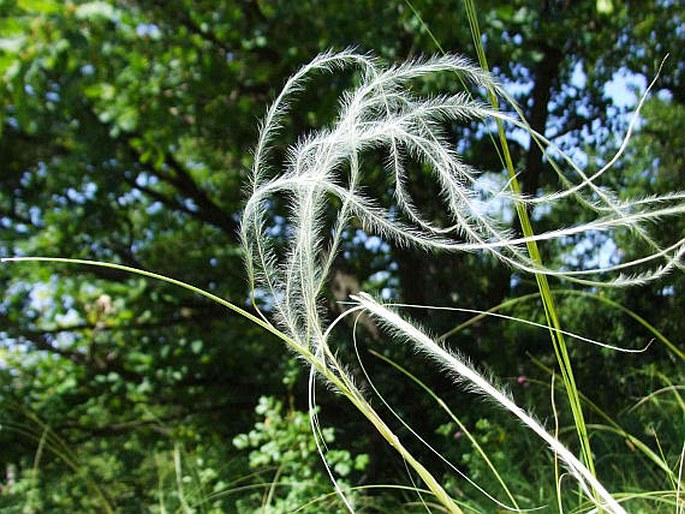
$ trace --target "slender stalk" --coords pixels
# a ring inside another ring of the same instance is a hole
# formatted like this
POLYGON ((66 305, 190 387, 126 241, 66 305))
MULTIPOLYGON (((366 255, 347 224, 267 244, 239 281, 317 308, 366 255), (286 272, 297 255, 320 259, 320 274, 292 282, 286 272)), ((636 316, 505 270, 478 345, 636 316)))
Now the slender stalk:
POLYGON ((492 384, 460 358, 444 349, 426 334, 394 312, 380 304, 367 294, 351 297, 367 309, 378 321, 394 334, 404 339, 429 358, 440 365, 449 372, 454 374, 457 379, 466 382, 474 389, 489 399, 494 401, 512 414, 546 443, 567 466, 587 495, 592 497, 598 508, 603 508, 614 514, 625 514, 626 512, 583 463, 558 440, 550 434, 530 415, 513 402, 509 397, 492 384))
POLYGON ((516 500, 495 466, 478 442, 468 429, 449 407, 442 398, 422 381, 408 370, 389 358, 373 350, 368 350, 372 355, 387 363, 405 375, 418 385, 422 390, 428 394, 459 428, 481 457, 497 481, 500 485, 511 502, 514 509, 521 510, 516 500))
POLYGON ((302 357, 351 402, 369 420, 384 439, 395 449, 411 468, 415 470, 435 497, 450 514, 463 514, 462 510, 435 478, 407 449, 352 383, 340 367, 331 368, 323 359, 319 359, 305 347, 266 321, 222 298, 209 292, 185 282, 152 272, 119 264, 91 260, 47 257, 17 257, 0 259, 0 262, 48 262, 103 267, 127 272, 169 283, 205 297, 239 314, 278 337, 302 357))
MULTIPOLYGON (((541 297, 546 320, 550 328, 549 332, 556 358, 558 362, 580 444, 582 459, 592 474, 596 474, 588 433, 573 372, 564 337, 561 331, 561 325, 546 275, 539 273, 535 273, 535 277, 541 297)), ((473 0, 464 0, 469 20, 473 40, 481 67, 487 72, 489 68, 482 42, 475 6, 473 0)), ((510 185, 516 197, 521 197, 521 190, 509 150, 504 126, 501 120, 496 119, 501 149, 510 181, 510 185)), ((530 238, 534 233, 528 213, 524 204, 516 201, 515 206, 524 237, 530 238)), ((535 263, 543 267, 542 259, 537 245, 534 239, 526 242, 528 253, 535 263)), ((499 102, 492 88, 488 86, 488 96, 493 109, 499 110, 499 102)))
MULTIPOLYGON (((664 334, 641 316, 620 303, 610 299, 603 295, 572 289, 554 289, 550 291, 552 295, 560 296, 561 295, 577 296, 595 300, 619 311, 627 315, 636 321, 655 337, 654 338, 663 344, 677 357, 682 361, 685 361, 685 353, 664 334)), ((539 298, 540 294, 537 292, 528 294, 508 300, 476 315, 451 329, 438 337, 437 341, 440 342, 445 340, 471 325, 492 314, 502 310, 508 309, 518 304, 539 298)))

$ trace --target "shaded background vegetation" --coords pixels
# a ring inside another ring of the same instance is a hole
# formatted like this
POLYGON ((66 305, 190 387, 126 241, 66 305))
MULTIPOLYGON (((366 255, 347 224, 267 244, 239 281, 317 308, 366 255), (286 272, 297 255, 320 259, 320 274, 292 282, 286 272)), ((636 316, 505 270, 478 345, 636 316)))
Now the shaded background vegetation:
MULTIPOLYGON (((0 256, 38 255, 98 259, 148 269, 186 281, 243 305, 249 300, 237 235, 243 184, 260 118, 288 75, 323 50, 354 46, 393 62, 444 50, 476 57, 462 3, 438 0, 394 1, 100 1, 0 0, 0 256)), ((330 488, 307 434, 305 376, 300 376, 297 363, 273 337, 210 303, 166 285, 108 270, 25 264, 0 267, 0 506, 8 512, 99 511, 106 502, 114 511, 243 511, 259 508, 264 489, 228 493, 242 484, 283 482, 270 499, 274 512, 288 511, 330 488)), ((682 189, 685 136, 685 33, 682 1, 559 0, 481 1, 477 6, 487 54, 495 76, 517 96, 532 126, 590 167, 606 162, 619 143, 631 110, 666 53, 671 53, 629 150, 607 180, 625 194, 644 195, 682 189)), ((371 326, 362 330, 364 363, 387 400, 446 455, 478 481, 491 481, 445 414, 408 379, 364 349, 372 348, 401 363, 441 393, 478 437, 530 507, 551 501, 550 458, 513 423, 452 387, 402 349, 382 340, 371 326)), ((360 288, 406 302, 485 309, 537 290, 531 277, 516 275, 486 255, 437 255, 391 248, 359 227, 351 229, 331 280, 330 315, 340 310, 335 301, 360 288)), ((636 358, 572 343, 571 355, 581 392, 656 450, 655 434, 673 465, 681 448, 685 423, 671 392, 630 411, 641 397, 682 380, 682 357, 658 343, 636 358)), ((448 341, 507 383, 518 400, 549 418, 549 370, 556 365, 547 332, 516 324, 479 320, 448 341)), ((377 440, 369 426, 334 395, 320 393, 323 424, 335 428, 332 460, 349 484, 409 483, 401 462, 377 440)), ((641 348, 652 336, 631 317, 592 296, 558 294, 564 328, 617 345, 641 348)), ((618 301, 651 322, 679 346, 684 327, 683 274, 672 274, 656 284, 624 291, 585 291, 618 301)), ((603 477, 615 487, 665 488, 655 469, 620 437, 597 430, 592 439, 603 477)), ((324 125, 334 117, 338 94, 355 79, 348 75, 317 80, 302 97, 279 145, 324 125)), ((640 251, 626 238, 594 234, 544 249, 544 260, 571 267, 617 261, 640 251)), ((485 171, 484 180, 505 184, 506 176, 484 126, 453 126, 454 141, 464 160, 485 171)), ((508 139, 525 192, 532 195, 557 188, 557 177, 525 135, 512 130, 508 139)), ((425 174, 417 165, 411 191, 429 218, 439 216, 440 206, 425 174)), ((571 205, 532 214, 536 230, 580 220, 571 205)), ((360 500, 367 508, 391 509, 416 499, 414 494, 375 491, 360 500)), ((467 318, 418 309, 414 315, 437 334, 446 332, 467 318)), ((490 509, 494 507, 445 469, 451 493, 490 509)), ((369 186, 389 196, 380 159, 369 158, 369 186)), ((541 322, 540 300, 533 298, 513 308, 514 314, 541 322)), ((460 85, 444 77, 421 85, 428 92, 459 89, 460 85)), ((274 204, 272 237, 283 239, 288 232, 274 204)), ((685 230, 684 224, 668 223, 663 234, 685 230)), ((559 399, 561 427, 571 418, 559 399)), ((352 356, 349 340, 340 340, 341 354, 352 356)), ((443 466, 426 452, 425 458, 439 474, 443 466)), ((588 408, 589 423, 606 422, 588 408)), ((325 503, 310 512, 340 509, 325 503)), ((555 290, 575 287, 557 282, 555 290)))

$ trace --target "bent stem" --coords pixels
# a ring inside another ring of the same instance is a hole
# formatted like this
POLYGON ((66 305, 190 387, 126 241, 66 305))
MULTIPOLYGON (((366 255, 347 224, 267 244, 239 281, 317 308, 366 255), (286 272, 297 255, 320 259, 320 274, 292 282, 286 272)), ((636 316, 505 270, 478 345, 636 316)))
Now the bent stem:
POLYGON ((481 457, 511 502, 514 510, 519 511, 521 510, 517 503, 515 498, 503 479, 497 469, 476 439, 458 417, 454 413, 440 396, 417 377, 409 371, 391 359, 373 350, 369 350, 369 353, 375 357, 385 362, 406 376, 419 386, 422 390, 428 394, 449 417, 459 428, 469 441, 473 447, 481 457))
MULTIPOLYGON (((553 295, 568 295, 591 299, 604 304, 625 314, 637 322, 650 333, 681 361, 685 361, 685 353, 665 335, 640 315, 618 302, 608 298, 603 295, 579 290, 569 289, 554 289, 549 292, 553 295)), ((436 342, 442 342, 471 325, 492 314, 502 310, 506 310, 518 304, 537 299, 540 296, 538 292, 524 295, 508 300, 475 315, 471 318, 449 330, 437 338, 436 342)))
POLYGON ((48 257, 15 257, 0 259, 2 263, 19 262, 46 262, 90 266, 113 269, 151 278, 174 285, 205 297, 240 315, 276 336, 308 363, 351 402, 373 425, 380 434, 400 455, 409 466, 416 471, 433 495, 450 514, 463 514, 462 510, 427 469, 410 453, 364 397, 341 366, 333 359, 331 354, 319 358, 305 347, 275 327, 267 321, 216 295, 185 282, 167 276, 133 267, 112 263, 91 260, 48 257), (327 363, 333 361, 333 366, 327 363))

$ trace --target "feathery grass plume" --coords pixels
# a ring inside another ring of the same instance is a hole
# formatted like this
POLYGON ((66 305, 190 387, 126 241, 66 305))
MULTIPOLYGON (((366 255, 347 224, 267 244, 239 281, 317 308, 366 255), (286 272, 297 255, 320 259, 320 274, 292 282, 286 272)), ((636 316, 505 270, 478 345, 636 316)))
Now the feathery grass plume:
MULTIPOLYGON (((548 140, 531 130, 512 98, 482 70, 463 58, 449 55, 385 67, 373 57, 348 50, 318 56, 289 79, 265 116, 256 148, 241 231, 249 279, 254 290, 266 291, 272 299, 276 323, 301 347, 313 355, 361 401, 361 395, 327 344, 331 329, 320 309, 322 291, 345 230, 354 216, 368 229, 399 246, 415 246, 428 251, 486 251, 517 271, 555 276, 587 284, 602 284, 592 277, 599 273, 620 273, 603 284, 618 286, 648 282, 682 265, 685 236, 662 248, 648 235, 646 223, 685 213, 685 192, 658 197, 619 200, 616 193, 600 187, 597 181, 620 156, 630 135, 630 129, 615 158, 595 173, 586 173, 548 140), (560 228, 527 237, 517 237, 505 226, 479 209, 474 185, 479 173, 460 159, 443 129, 444 122, 497 119, 528 130, 535 144, 542 145, 562 180, 563 191, 536 198, 527 198, 512 192, 497 192, 500 198, 514 202, 552 206, 563 197, 574 197, 596 217, 583 225, 560 228), (525 253, 523 246, 530 241, 551 241, 592 231, 609 231, 621 228, 628 229, 649 244, 650 254, 606 268, 574 270, 553 269, 539 264, 525 253), (337 117, 330 126, 302 138, 289 148, 284 163, 272 163, 271 147, 287 114, 289 103, 305 86, 313 73, 331 73, 347 69, 359 71, 358 85, 341 96, 337 117), (502 113, 462 94, 423 98, 411 90, 409 83, 429 74, 442 72, 458 73, 466 83, 493 91, 510 103, 514 114, 502 113), (410 179, 405 163, 410 159, 428 168, 438 185, 447 223, 441 227, 425 219, 406 186, 410 179), (386 171, 393 185, 395 205, 390 208, 364 194, 363 155, 378 151, 386 154, 386 171), (286 254, 282 257, 273 249, 267 231, 269 206, 278 195, 287 197, 289 204, 288 226, 290 231, 286 254), (332 207, 331 197, 338 198, 334 230, 326 231, 322 222, 324 210, 332 207), (626 271, 663 259, 664 265, 624 276, 626 271), (581 179, 574 186, 561 170, 562 163, 581 179)), ((415 327, 370 298, 361 294, 356 301, 441 364, 471 381, 476 389, 512 412, 557 452, 590 497, 591 488, 597 491, 609 512, 624 512, 621 507, 574 456, 519 407, 464 362, 440 348, 415 327)))
POLYGON ((592 498, 592 490, 597 491, 600 497, 606 504, 601 507, 616 513, 626 512, 585 466, 556 438, 550 434, 529 414, 515 403, 513 399, 480 373, 463 357, 447 350, 434 342, 434 340, 418 327, 377 302, 369 294, 361 293, 353 298, 363 306, 395 336, 411 344, 417 351, 435 362, 454 377, 457 382, 462 382, 475 392, 482 394, 487 400, 495 402, 518 418, 524 425, 545 441, 567 466, 571 474, 576 478, 587 495, 592 498))
POLYGON ((517 196, 512 193, 500 193, 501 198, 524 203, 552 205, 561 198, 572 195, 597 213, 596 219, 580 226, 566 227, 528 237, 513 237, 509 230, 476 208, 476 194, 472 186, 479 174, 460 160, 439 125, 446 120, 497 118, 531 131, 526 122, 493 110, 461 94, 428 98, 418 97, 405 88, 407 82, 431 73, 450 71, 460 73, 471 85, 487 84, 505 98, 510 97, 484 73, 462 58, 451 56, 415 61, 384 69, 374 59, 348 51, 338 54, 323 54, 290 79, 268 113, 262 127, 251 177, 250 197, 244 213, 242 231, 251 283, 285 295, 277 311, 291 329, 301 324, 316 326, 318 319, 311 311, 338 248, 340 233, 352 215, 356 215, 366 226, 398 244, 453 251, 487 250, 512 267, 522 271, 557 276, 592 284, 600 283, 583 277, 599 273, 621 272, 663 258, 665 264, 650 271, 629 275, 620 275, 607 284, 626 285, 654 280, 676 267, 680 267, 685 249, 685 237, 662 249, 646 234, 645 223, 667 216, 681 215, 685 210, 684 193, 619 201, 616 194, 599 187, 595 182, 607 169, 607 165, 590 177, 541 135, 533 134, 538 144, 545 144, 582 178, 581 183, 560 192, 533 199, 517 196), (338 117, 333 126, 302 139, 290 148, 287 161, 281 170, 272 171, 269 162, 269 144, 277 133, 291 96, 303 88, 310 73, 316 70, 330 72, 347 67, 362 68, 361 85, 342 96, 338 117), (654 251, 648 255, 606 268, 575 270, 554 270, 533 262, 521 249, 526 242, 554 240, 591 231, 606 231, 621 227, 638 232, 654 251), (429 166, 437 181, 451 226, 438 227, 423 219, 406 188, 408 177, 404 164, 405 156, 429 166), (396 215, 362 194, 361 154, 372 150, 386 150, 388 154, 388 172, 393 182, 398 210, 405 214, 410 223, 399 222, 396 215), (291 217, 294 237, 288 258, 279 267, 264 230, 268 200, 278 193, 292 194, 291 217), (317 264, 324 243, 318 218, 329 195, 337 196, 342 204, 329 246, 327 262, 322 266, 317 264), (301 299, 303 310, 291 302, 295 296, 301 299), (346 165, 349 169, 346 177, 339 176, 346 165), (583 195, 583 189, 589 189, 590 199, 583 195))
MULTIPOLYGON (((290 78, 267 113, 254 156, 248 199, 240 228, 251 287, 267 291, 272 299, 277 323, 303 348, 307 348, 353 390, 353 384, 327 344, 329 332, 320 308, 321 293, 341 241, 341 234, 354 215, 368 229, 398 245, 450 251, 487 251, 516 270, 560 277, 588 284, 602 283, 587 277, 598 273, 621 272, 603 284, 620 286, 651 281, 682 265, 685 237, 662 248, 649 236, 644 224, 685 212, 684 192, 658 197, 618 200, 618 195, 599 186, 596 182, 623 153, 633 125, 613 160, 593 174, 586 173, 542 135, 531 130, 512 98, 483 71, 463 58, 450 55, 385 67, 372 57, 348 50, 320 55, 290 78), (529 204, 553 205, 560 199, 572 196, 597 215, 593 220, 579 226, 565 227, 527 237, 515 237, 510 230, 478 209, 475 188, 478 172, 461 161, 441 127, 447 121, 498 119, 529 131, 535 143, 544 146, 566 189, 540 198, 528 198, 510 192, 498 193, 502 199, 529 204), (331 126, 304 137, 289 148, 286 161, 275 169, 269 151, 293 96, 302 90, 313 72, 331 73, 345 69, 355 69, 360 72, 359 85, 342 95, 337 118, 331 126), (529 258, 521 248, 528 242, 554 240, 591 231, 605 231, 625 227, 646 241, 653 253, 611 267, 579 270, 550 269, 529 258), (419 97, 407 87, 410 81, 438 72, 455 72, 471 85, 485 86, 510 102, 516 116, 494 110, 462 93, 450 96, 419 97), (444 228, 425 220, 406 187, 409 178, 405 163, 409 158, 429 168, 438 184, 447 222, 444 228), (386 208, 363 193, 362 154, 373 151, 387 152, 386 169, 394 187, 395 210, 386 208), (289 200, 289 245, 286 256, 279 260, 267 234, 269 204, 276 196, 286 194, 289 200), (330 197, 337 197, 339 204, 333 230, 327 233, 322 224, 324 209, 330 207, 330 197), (659 259, 666 260, 660 267, 626 276, 623 272, 659 259), (581 178, 579 184, 570 183, 555 157, 581 178), (407 221, 398 221, 398 210, 407 221)), ((477 383, 476 388, 510 410, 558 452, 585 490, 596 487, 610 511, 623 512, 621 508, 572 454, 479 374, 468 376, 477 383)), ((430 357, 462 372, 475 373, 467 366, 448 354, 430 350, 430 357)), ((401 320, 368 297, 359 296, 360 305, 384 319, 401 320)), ((425 346, 430 339, 402 320, 405 336, 425 346)))

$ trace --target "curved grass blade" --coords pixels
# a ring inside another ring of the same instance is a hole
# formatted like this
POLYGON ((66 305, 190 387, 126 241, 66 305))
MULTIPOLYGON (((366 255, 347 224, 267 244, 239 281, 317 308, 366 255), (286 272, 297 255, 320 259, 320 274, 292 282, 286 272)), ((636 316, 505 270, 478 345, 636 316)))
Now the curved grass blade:
POLYGON ((182 281, 156 273, 124 265, 91 260, 49 257, 15 257, 1 259, 0 262, 46 262, 93 266, 114 269, 162 281, 182 288, 205 297, 246 318, 284 341, 286 345, 302 357, 343 394, 373 425, 380 434, 418 474, 442 505, 452 514, 462 514, 463 512, 454 499, 449 495, 435 478, 402 444, 399 439, 354 386, 341 368, 332 369, 325 360, 319 358, 308 349, 263 319, 214 294, 182 281))

